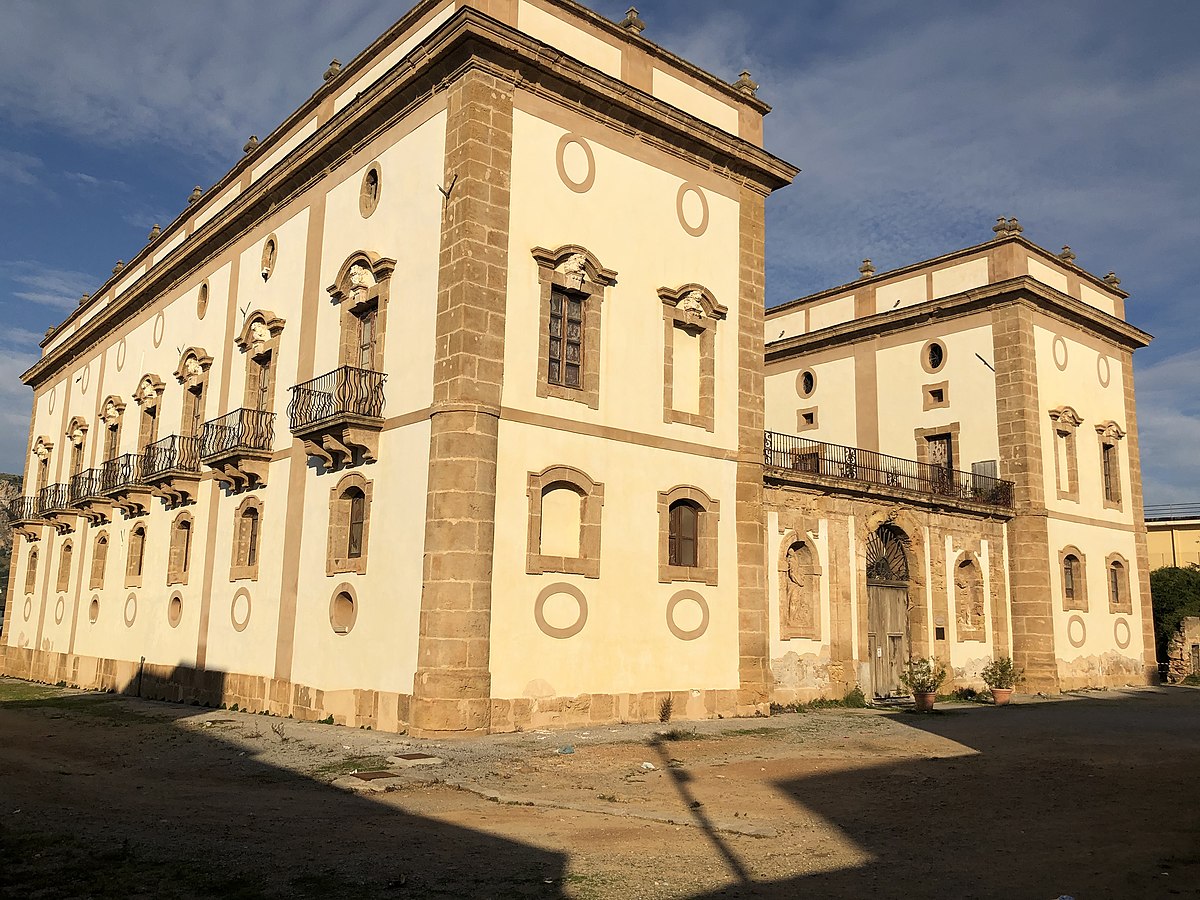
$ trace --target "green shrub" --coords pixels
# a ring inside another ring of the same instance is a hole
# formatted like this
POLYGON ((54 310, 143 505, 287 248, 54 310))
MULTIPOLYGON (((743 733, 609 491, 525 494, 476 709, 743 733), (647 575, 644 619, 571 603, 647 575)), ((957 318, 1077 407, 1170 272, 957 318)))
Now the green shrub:
POLYGON ((998 689, 1012 689, 1023 676, 1023 670, 1017 670, 1011 657, 998 657, 985 666, 981 673, 982 678, 989 688, 998 689))
POLYGON ((935 693, 947 676, 947 670, 941 662, 932 658, 910 659, 900 678, 903 685, 913 693, 935 693))

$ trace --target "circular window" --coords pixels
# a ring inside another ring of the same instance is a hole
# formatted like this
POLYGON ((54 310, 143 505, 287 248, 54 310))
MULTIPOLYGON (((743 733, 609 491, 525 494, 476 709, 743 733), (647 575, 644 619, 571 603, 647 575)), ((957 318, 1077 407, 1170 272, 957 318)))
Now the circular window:
POLYGON ((367 170, 363 177, 360 189, 360 214, 365 218, 369 217, 375 210, 379 203, 381 188, 381 170, 378 163, 374 163, 367 170))
POLYGON ((710 616, 709 607, 703 596, 694 591, 686 590, 677 593, 670 598, 666 610, 666 619, 668 628, 675 637, 684 641, 694 640, 704 635, 708 628, 710 616))
POLYGON ((351 588, 343 583, 338 589, 331 599, 329 614, 331 625, 335 633, 343 635, 349 633, 353 628, 356 621, 357 605, 351 588))
POLYGON ((576 193, 585 193, 590 190, 594 183, 596 174, 594 154, 588 142, 578 134, 566 133, 560 138, 556 152, 556 163, 559 176, 564 185, 576 193))
POLYGON ((586 623, 588 614, 588 604, 585 596, 578 588, 566 583, 556 583, 548 586, 542 590, 535 601, 534 612, 535 621, 541 631, 552 638, 561 639, 571 638, 581 632, 586 623))
POLYGON ((796 389, 799 396, 806 399, 811 397, 815 391, 816 381, 815 373, 810 369, 805 369, 798 375, 796 383, 796 389))
POLYGON ((945 344, 938 340, 934 340, 926 343, 923 348, 921 362, 925 371, 932 374, 941 370, 945 365, 947 354, 945 344))
POLYGON ((261 275, 264 281, 268 280, 273 272, 277 257, 277 246, 275 237, 272 234, 264 243, 262 254, 261 275))
POLYGON ((167 616, 169 624, 173 628, 178 626, 182 617, 182 596, 177 591, 171 597, 168 603, 167 612, 167 616))
POLYGON ((679 189, 677 196, 677 213, 678 219, 685 232, 691 236, 696 237, 702 236, 707 230, 709 223, 709 209, 706 196, 700 186, 690 182, 685 182, 679 189))
POLYGON ((93 625, 97 622, 100 610, 100 604, 98 596, 94 596, 91 601, 89 607, 89 620, 93 625))
POLYGON ((236 631, 241 632, 245 630, 248 625, 251 612, 251 601, 249 593, 243 588, 235 594, 231 603, 231 623, 236 631))
POLYGON ((197 319, 203 319, 207 309, 209 298, 209 286, 207 282, 203 282, 200 286, 197 299, 197 319))

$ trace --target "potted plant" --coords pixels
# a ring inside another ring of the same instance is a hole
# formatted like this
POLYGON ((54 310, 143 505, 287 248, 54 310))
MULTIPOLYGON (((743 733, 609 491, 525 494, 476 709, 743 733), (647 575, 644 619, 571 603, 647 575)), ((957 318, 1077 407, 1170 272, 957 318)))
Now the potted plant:
POLYGON ((1017 670, 1011 657, 998 657, 985 666, 981 673, 981 677, 990 689, 996 706, 1009 704, 1015 685, 1022 675, 1023 671, 1017 670))
POLYGON ((932 710, 938 689, 947 676, 946 667, 939 661, 932 658, 909 659, 905 671, 900 675, 900 680, 913 695, 917 711, 927 712, 932 710))

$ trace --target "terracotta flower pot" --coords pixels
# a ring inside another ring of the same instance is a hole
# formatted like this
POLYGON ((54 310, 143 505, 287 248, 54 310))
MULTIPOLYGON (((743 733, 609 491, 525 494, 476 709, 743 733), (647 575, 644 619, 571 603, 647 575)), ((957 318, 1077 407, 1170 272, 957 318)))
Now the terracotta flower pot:
POLYGON ((995 706, 1007 705, 1013 693, 1013 688, 990 688, 993 698, 995 706))
POLYGON ((918 712, 928 712, 933 710, 936 697, 936 692, 913 692, 915 707, 918 712))

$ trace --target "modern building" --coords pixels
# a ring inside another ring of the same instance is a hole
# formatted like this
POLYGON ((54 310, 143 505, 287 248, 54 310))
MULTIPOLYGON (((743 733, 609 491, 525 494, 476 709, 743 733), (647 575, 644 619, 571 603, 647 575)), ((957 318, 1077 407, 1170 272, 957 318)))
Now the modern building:
POLYGON ((1009 219, 982 245, 843 286, 764 311, 764 200, 798 171, 762 149, 765 105, 748 73, 730 85, 644 39, 637 11, 615 24, 568 0, 425 0, 347 66, 331 65, 312 97, 179 215, 50 334, 25 380, 34 390, 25 496, 12 504, 19 534, 0 650, 2 672, 38 679, 433 735, 509 730, 532 725, 654 720, 668 697, 678 718, 767 713, 771 705, 862 690, 887 696, 909 655, 938 655, 966 685, 990 657, 1012 653, 1036 690, 1147 681, 1155 671, 1130 354, 1149 337, 1127 323, 1116 278, 1099 279, 1024 239, 1009 219))
POLYGON ((1149 565, 1152 570, 1162 567, 1181 567, 1200 564, 1200 503, 1170 504, 1145 508, 1148 537, 1149 565))

